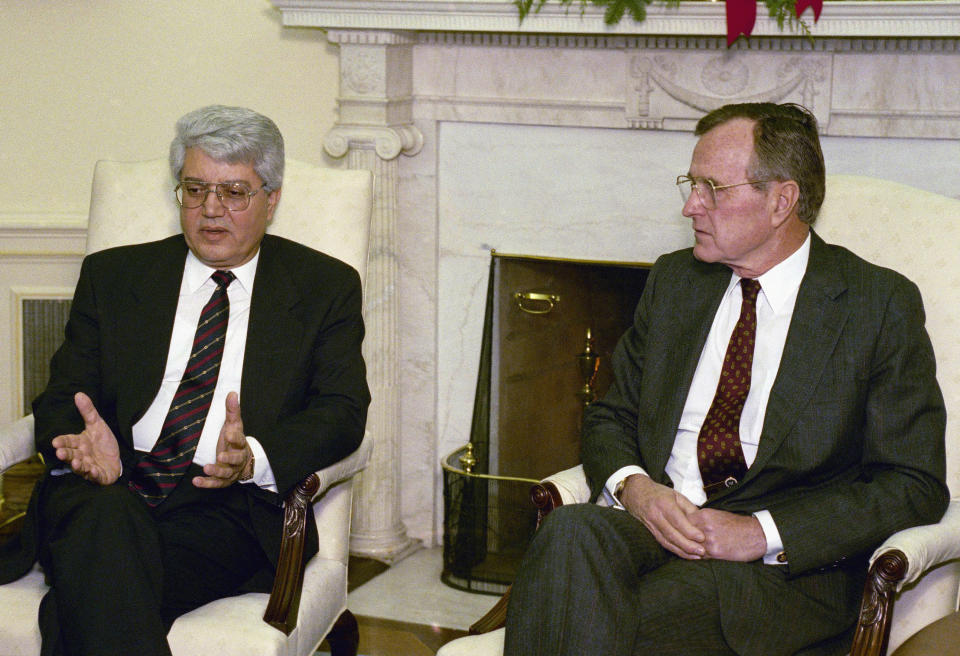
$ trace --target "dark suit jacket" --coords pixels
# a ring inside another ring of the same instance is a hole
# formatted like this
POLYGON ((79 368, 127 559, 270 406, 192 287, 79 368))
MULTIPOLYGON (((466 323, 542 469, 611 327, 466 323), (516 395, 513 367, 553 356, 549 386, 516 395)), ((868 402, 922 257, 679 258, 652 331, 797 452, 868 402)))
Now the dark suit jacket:
MULTIPOLYGON (((707 506, 745 514, 768 508, 781 535, 789 562, 788 579, 835 604, 841 587, 858 596, 866 556, 889 535, 909 526, 939 521, 949 500, 945 482, 945 408, 935 376, 934 355, 925 329, 922 300, 916 286, 898 273, 872 265, 840 247, 827 245, 814 233, 809 262, 798 295, 779 370, 769 399, 756 458, 739 484, 709 499, 707 506)), ((635 313, 634 324, 620 340, 612 359, 615 382, 604 399, 590 407, 584 422, 582 459, 594 496, 618 468, 639 463, 657 483, 671 484, 664 471, 698 360, 731 273, 729 267, 697 261, 689 249, 663 256, 654 265, 635 313)), ((776 603, 729 580, 722 588, 721 609, 725 632, 734 642, 784 627, 763 626, 764 606, 776 603)))
MULTIPOLYGON (((361 291, 358 273, 343 262, 283 238, 266 235, 262 241, 251 303, 240 394, 244 431, 261 442, 274 473, 280 496, 246 484, 252 521, 266 553, 276 562, 281 535, 283 496, 306 475, 349 456, 361 443, 370 398, 360 349, 364 331, 361 313, 361 291)), ((118 439, 125 473, 131 471, 136 462, 131 429, 150 405, 160 385, 169 344, 187 250, 182 234, 157 242, 111 249, 87 256, 83 263, 63 344, 52 359, 50 385, 34 403, 37 448, 49 466, 59 466, 50 441, 57 435, 82 431, 83 423, 71 400, 77 390, 87 393, 118 439)), ((316 539, 307 541, 310 556, 316 549, 316 539)))

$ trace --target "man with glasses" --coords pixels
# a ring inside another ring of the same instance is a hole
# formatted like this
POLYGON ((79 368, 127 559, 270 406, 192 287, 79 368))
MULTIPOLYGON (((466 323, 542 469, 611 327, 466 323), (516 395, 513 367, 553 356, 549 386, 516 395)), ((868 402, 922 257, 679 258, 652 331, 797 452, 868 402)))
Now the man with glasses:
POLYGON ((918 289, 904 277, 866 262, 841 247, 826 244, 811 230, 824 196, 824 167, 814 115, 798 105, 755 104, 726 105, 700 119, 689 172, 676 179, 694 232, 694 247, 660 257, 652 270, 630 327, 612 355, 614 382, 605 398, 589 407, 583 420, 582 461, 594 496, 608 503, 562 506, 548 516, 528 550, 513 587, 507 617, 505 652, 508 656, 579 655, 847 654, 871 551, 890 534, 910 526, 938 521, 947 505, 944 446, 945 414, 918 289))
MULTIPOLYGON (((283 139, 273 120, 246 109, 211 105, 180 118, 169 154, 183 233, 161 241, 97 252, 84 259, 63 344, 52 359, 50 384, 34 404, 37 446, 49 469, 35 494, 37 512, 30 517, 40 539, 38 558, 52 586, 39 610, 44 654, 171 654, 165 636, 176 617, 212 600, 251 590, 269 591, 278 556, 283 496, 306 475, 343 459, 361 444, 369 399, 362 356, 361 290, 358 272, 338 260, 265 232, 280 199, 284 165, 283 139)), ((315 553, 317 537, 305 541, 315 553)))

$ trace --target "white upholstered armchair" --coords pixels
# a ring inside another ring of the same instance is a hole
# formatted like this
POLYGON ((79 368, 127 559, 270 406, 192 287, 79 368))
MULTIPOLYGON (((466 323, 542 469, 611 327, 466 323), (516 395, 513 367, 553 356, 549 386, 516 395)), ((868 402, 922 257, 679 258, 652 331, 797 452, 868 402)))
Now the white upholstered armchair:
MULTIPOLYGON (((960 200, 887 181, 865 177, 840 175, 827 177, 826 200, 814 228, 827 242, 840 244, 868 260, 903 273, 918 285, 924 298, 928 331, 933 343, 938 366, 938 376, 947 408, 947 481, 953 498, 945 515, 938 524, 913 528, 893 535, 874 553, 851 656, 888 654, 921 628, 956 611, 960 592, 960 418, 960 259, 960 200)), ((503 624, 506 605, 503 600, 471 628, 475 635, 451 642, 438 652, 438 656, 497 656, 503 653, 503 624)), ((543 515, 559 505, 589 501, 589 489, 581 466, 555 474, 533 488, 531 496, 543 515)), ((869 523, 869 516, 854 520, 869 523)))
MULTIPOLYGON (((176 619, 168 638, 174 656, 230 654, 234 656, 303 656, 313 654, 326 635, 334 654, 356 654, 358 635, 356 622, 346 609, 348 552, 353 480, 365 466, 374 444, 369 433, 357 451, 346 459, 305 479, 286 499, 282 552, 272 594, 251 593, 212 602, 176 619), (319 531, 319 553, 303 564, 306 514, 311 504, 319 531)), ((346 261, 365 277, 373 183, 369 172, 332 170, 293 160, 287 160, 282 199, 268 231, 297 241, 346 261)), ((95 168, 86 251, 91 252, 118 245, 155 240, 179 232, 179 212, 166 159, 132 163, 100 161, 95 168)), ((40 653, 40 635, 36 624, 39 602, 46 590, 42 574, 37 567, 22 579, 0 587, 0 656, 27 656, 40 653)), ((0 429, 0 473, 34 454, 33 417, 29 416, 0 429)))

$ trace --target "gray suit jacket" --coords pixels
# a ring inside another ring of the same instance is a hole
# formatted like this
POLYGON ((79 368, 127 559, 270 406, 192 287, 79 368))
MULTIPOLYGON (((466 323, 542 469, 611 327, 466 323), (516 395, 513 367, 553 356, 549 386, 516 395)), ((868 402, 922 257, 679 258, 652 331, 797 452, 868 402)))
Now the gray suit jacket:
MULTIPOLYGON (((901 275, 866 262, 841 247, 828 245, 813 233, 809 264, 799 291, 778 374, 769 399, 756 459, 740 483, 708 500, 707 506, 745 514, 769 509, 781 535, 789 563, 786 579, 833 604, 848 593, 858 595, 866 557, 887 536, 909 526, 939 521, 947 505, 944 444, 945 409, 936 379, 933 351, 924 327, 924 312, 918 288, 901 275)), ((689 249, 662 256, 654 265, 635 314, 634 325, 624 334, 612 358, 615 382, 604 399, 590 407, 584 421, 581 458, 595 496, 608 478, 622 466, 639 464, 658 482, 670 485, 665 469, 697 363, 722 295, 730 280, 729 267, 697 261, 689 249)), ((763 606, 775 602, 731 579, 722 588, 721 610, 726 635, 749 640, 750 633, 763 632, 763 606)))

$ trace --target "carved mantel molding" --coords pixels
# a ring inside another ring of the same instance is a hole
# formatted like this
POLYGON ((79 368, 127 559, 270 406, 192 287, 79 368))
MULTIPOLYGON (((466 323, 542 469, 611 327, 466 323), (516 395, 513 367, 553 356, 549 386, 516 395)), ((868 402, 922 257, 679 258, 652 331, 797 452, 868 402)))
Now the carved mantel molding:
MULTIPOLYGON (((600 35, 726 35, 725 11, 723 2, 682 2, 679 8, 670 8, 658 3, 648 7, 646 20, 640 23, 625 19, 612 27, 603 23, 603 9, 593 6, 565 8, 558 2, 549 3, 520 23, 513 0, 274 0, 273 4, 282 12, 284 24, 288 26, 413 31, 600 35)), ((960 33, 960 2, 944 0, 912 1, 836 1, 826 0, 820 19, 811 29, 813 37, 872 37, 924 38, 957 37, 960 33)), ((782 31, 761 5, 753 32, 754 36, 790 36, 790 30, 782 31)))
MULTIPOLYGON (((417 120, 486 122, 644 129, 690 129, 701 113, 727 102, 761 100, 801 102, 815 111, 824 135, 960 139, 960 94, 954 81, 960 78, 960 0, 826 1, 819 21, 813 25, 810 11, 803 18, 811 26, 812 39, 788 25, 781 30, 761 6, 752 36, 727 49, 724 3, 685 1, 673 8, 655 2, 643 23, 625 19, 613 27, 603 23, 602 9, 591 5, 568 9, 553 1, 520 23, 513 0, 273 0, 287 26, 325 28, 330 40, 341 45, 341 125, 359 123, 346 117, 372 102, 353 91, 357 80, 369 82, 370 64, 377 65, 375 47, 404 47, 417 62, 418 71, 382 68, 381 74, 409 86, 391 99, 392 115, 382 114, 378 124, 401 130, 398 136, 412 143, 401 127, 417 120)), ((342 142, 342 135, 332 134, 330 149, 342 142)))

